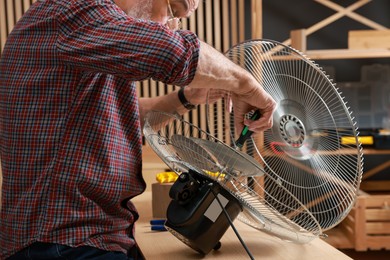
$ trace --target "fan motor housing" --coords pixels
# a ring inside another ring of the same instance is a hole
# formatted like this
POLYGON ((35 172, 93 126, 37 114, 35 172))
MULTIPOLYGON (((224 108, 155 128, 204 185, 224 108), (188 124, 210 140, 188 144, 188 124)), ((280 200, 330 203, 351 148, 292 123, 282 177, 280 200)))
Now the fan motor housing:
POLYGON ((165 224, 166 228, 175 236, 184 243, 201 254, 208 254, 213 248, 217 250, 220 245, 219 241, 230 225, 228 220, 215 196, 217 196, 228 214, 232 222, 242 210, 242 207, 236 198, 223 188, 217 183, 191 170, 187 173, 181 173, 187 176, 178 179, 171 188, 170 195, 173 199, 170 203, 167 210, 167 220, 165 224), (192 195, 190 201, 186 195, 184 204, 179 198, 184 197, 180 194, 189 194, 189 188, 192 195), (195 187, 192 182, 197 182, 195 193, 193 187, 195 187))

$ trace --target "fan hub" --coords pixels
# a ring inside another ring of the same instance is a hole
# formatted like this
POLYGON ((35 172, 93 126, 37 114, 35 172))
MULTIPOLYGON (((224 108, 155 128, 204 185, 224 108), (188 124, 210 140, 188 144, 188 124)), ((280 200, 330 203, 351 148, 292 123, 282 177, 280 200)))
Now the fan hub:
POLYGON ((296 116, 289 114, 282 116, 282 117, 280 121, 280 126, 279 128, 283 139, 289 144, 294 147, 301 147, 304 141, 306 132, 303 124, 296 116))

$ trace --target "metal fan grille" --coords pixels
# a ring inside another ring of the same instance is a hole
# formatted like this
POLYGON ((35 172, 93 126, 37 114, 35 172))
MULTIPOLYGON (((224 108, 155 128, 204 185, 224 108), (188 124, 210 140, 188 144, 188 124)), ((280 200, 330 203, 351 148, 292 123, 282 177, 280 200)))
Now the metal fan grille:
POLYGON ((238 199, 244 207, 244 212, 238 217, 244 222, 256 228, 276 235, 284 239, 304 243, 309 241, 321 234, 321 229, 317 221, 299 200, 280 184, 279 180, 271 176, 264 178, 265 173, 262 166, 258 163, 259 157, 251 157, 246 153, 242 153, 228 146, 204 131, 178 117, 160 112, 152 112, 147 115, 144 128, 144 135, 149 144, 168 166, 179 174, 192 169, 208 177, 218 181, 221 185, 238 199), (283 196, 276 197, 265 187, 272 187, 280 192, 283 196))
MULTIPOLYGON (((266 183, 264 187, 268 194, 276 200, 283 203, 284 199, 284 192, 279 188, 282 186, 297 198, 315 217, 323 229, 328 229, 338 224, 348 213, 352 207, 355 200, 361 179, 362 171, 362 150, 357 135, 357 127, 346 104, 332 82, 318 66, 295 50, 277 42, 265 40, 256 40, 242 43, 230 49, 226 55, 230 59, 250 72, 261 84, 264 88, 277 101, 277 108, 273 120, 273 128, 264 132, 262 141, 256 141, 256 137, 247 143, 246 153, 257 153, 264 163, 265 179, 270 178, 278 181, 266 183), (354 137, 355 143, 348 145, 342 145, 341 141, 343 137, 354 137)), ((227 142, 231 142, 237 138, 233 128, 233 117, 230 115, 230 121, 225 129, 230 129, 223 138, 227 142)), ((209 125, 215 125, 219 116, 210 105, 209 110, 209 125)))

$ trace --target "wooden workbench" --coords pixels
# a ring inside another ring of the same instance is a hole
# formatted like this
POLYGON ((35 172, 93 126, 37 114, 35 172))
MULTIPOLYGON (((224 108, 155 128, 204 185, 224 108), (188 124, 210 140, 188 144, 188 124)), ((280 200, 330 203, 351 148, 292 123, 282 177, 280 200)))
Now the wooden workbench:
MULTIPOLYGON (((212 251, 208 255, 203 256, 194 251, 168 232, 155 231, 151 231, 149 222, 152 217, 152 207, 151 199, 152 195, 150 191, 146 192, 132 200, 138 209, 140 216, 136 226, 136 239, 147 260, 148 259, 171 259, 216 259, 233 260, 245 259, 249 259, 249 257, 231 228, 229 228, 221 240, 222 246, 218 251, 212 251)), ((299 244, 283 241, 277 238, 262 232, 256 230, 236 220, 234 223, 241 236, 249 249, 255 258, 264 260, 269 259, 275 260, 282 259, 294 260, 295 259, 303 260, 305 259, 316 260, 325 259, 323 260, 352 259, 322 240, 318 238, 307 244, 299 244)))

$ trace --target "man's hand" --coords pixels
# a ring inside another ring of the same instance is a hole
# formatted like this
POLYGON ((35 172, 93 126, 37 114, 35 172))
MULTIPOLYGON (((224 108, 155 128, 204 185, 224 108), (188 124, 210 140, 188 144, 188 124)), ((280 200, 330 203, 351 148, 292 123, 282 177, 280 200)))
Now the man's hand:
POLYGON ((207 102, 211 104, 224 97, 226 106, 225 108, 227 112, 232 112, 232 105, 234 108, 235 125, 237 132, 241 132, 244 125, 248 125, 249 129, 254 132, 260 132, 272 127, 273 120, 272 116, 276 106, 276 104, 272 97, 261 87, 256 87, 247 93, 242 93, 238 94, 232 93, 226 90, 217 89, 197 88, 186 87, 185 92, 186 99, 193 104, 204 104, 207 102), (253 121, 245 118, 245 114, 255 109, 259 109, 261 113, 260 119, 253 121))
MULTIPOLYGON (((273 119, 272 115, 276 107, 276 103, 273 99, 262 87, 252 75, 247 71, 231 61, 221 53, 205 43, 201 41, 200 55, 197 70, 194 78, 188 87, 196 89, 216 89, 225 91, 231 93, 231 97, 233 102, 236 131, 240 132, 244 126, 244 123, 248 125, 250 130, 255 132, 264 131, 272 126, 273 119), (245 115, 251 111, 259 109, 262 115, 260 119, 255 121, 245 121, 245 115)), ((201 90, 199 93, 203 93, 201 90)))
POLYGON ((259 132, 264 131, 272 127, 273 123, 273 113, 276 107, 276 103, 272 97, 262 88, 257 88, 245 94, 232 94, 232 98, 234 110, 234 114, 235 126, 237 132, 241 132, 241 131, 246 124, 249 129, 254 132, 259 132), (259 109, 261 114, 260 118, 254 121, 247 119, 245 119, 245 115, 252 110, 256 110, 259 109))

